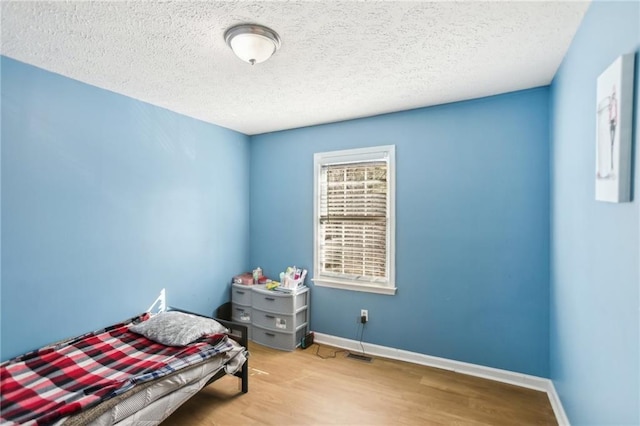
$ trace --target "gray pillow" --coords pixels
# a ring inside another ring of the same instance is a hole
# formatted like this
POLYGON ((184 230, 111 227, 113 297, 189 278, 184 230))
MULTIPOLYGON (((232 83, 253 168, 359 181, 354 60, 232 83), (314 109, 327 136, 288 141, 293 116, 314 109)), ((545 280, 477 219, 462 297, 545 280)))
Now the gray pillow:
POLYGON ((134 332, 142 335, 153 341, 169 346, 184 346, 205 335, 209 334, 226 333, 227 329, 215 320, 175 311, 169 311, 160 313, 143 322, 130 326, 129 329, 134 332))

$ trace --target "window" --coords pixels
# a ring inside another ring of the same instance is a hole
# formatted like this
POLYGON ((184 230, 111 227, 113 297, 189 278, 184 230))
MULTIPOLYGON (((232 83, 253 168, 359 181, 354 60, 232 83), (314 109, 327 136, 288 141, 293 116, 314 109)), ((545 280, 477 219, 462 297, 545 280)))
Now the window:
POLYGON ((395 294, 395 258, 394 254, 395 230, 394 180, 395 176, 395 145, 321 153, 314 154, 314 280, 315 285, 386 294, 395 294))

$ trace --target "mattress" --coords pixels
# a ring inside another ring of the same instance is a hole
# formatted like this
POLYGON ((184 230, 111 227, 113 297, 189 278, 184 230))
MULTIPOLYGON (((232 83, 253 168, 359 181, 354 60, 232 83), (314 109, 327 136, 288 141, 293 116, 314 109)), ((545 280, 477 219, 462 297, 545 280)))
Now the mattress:
POLYGON ((87 425, 99 426, 114 425, 157 425, 165 419, 182 404, 206 385, 209 380, 222 369, 228 374, 232 374, 241 369, 246 359, 246 350, 236 342, 229 339, 234 348, 228 352, 207 360, 192 367, 178 371, 170 375, 134 388, 123 394, 85 411, 63 419, 55 423, 56 426, 62 425, 66 426, 87 425))

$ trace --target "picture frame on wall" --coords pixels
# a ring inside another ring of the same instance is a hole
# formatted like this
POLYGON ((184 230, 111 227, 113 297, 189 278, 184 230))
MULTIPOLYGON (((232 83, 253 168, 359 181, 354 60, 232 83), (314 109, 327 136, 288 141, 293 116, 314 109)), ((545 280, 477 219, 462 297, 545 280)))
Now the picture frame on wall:
POLYGON ((631 201, 631 142, 632 136, 634 68, 634 52, 619 57, 597 78, 596 117, 596 161, 595 200, 618 203, 631 201))

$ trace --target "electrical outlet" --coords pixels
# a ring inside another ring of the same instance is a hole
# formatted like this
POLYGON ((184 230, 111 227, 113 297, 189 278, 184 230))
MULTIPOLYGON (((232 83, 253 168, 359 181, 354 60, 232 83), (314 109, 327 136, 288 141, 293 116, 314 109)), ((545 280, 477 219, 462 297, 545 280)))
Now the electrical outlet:
POLYGON ((369 319, 368 310, 364 309, 361 309, 361 313, 360 315, 361 321, 363 324, 368 322, 369 319))

